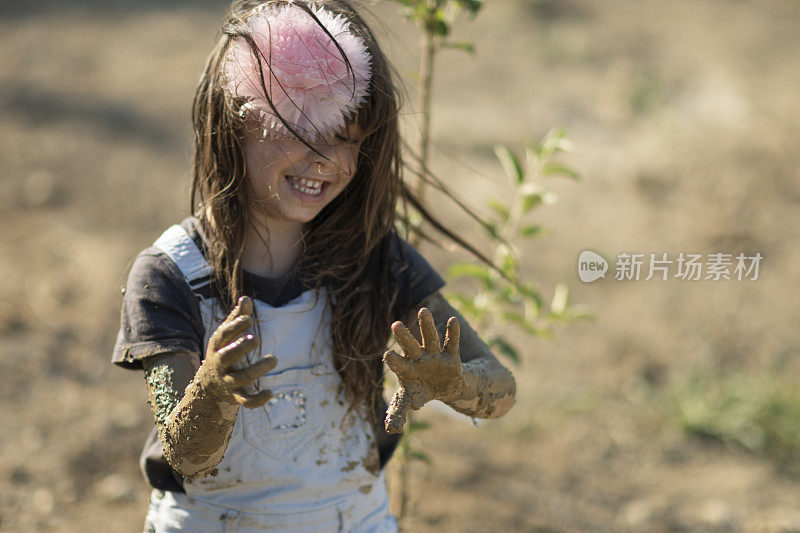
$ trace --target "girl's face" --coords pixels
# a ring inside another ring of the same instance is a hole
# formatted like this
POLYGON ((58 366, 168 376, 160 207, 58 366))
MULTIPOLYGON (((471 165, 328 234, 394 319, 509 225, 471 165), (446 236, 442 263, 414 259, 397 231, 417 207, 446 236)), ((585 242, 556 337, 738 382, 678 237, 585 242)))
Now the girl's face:
POLYGON ((262 137, 256 128, 248 127, 245 142, 246 177, 250 189, 249 206, 258 221, 263 217, 301 223, 309 222, 345 188, 355 173, 359 150, 364 134, 359 126, 351 124, 335 134, 314 145, 319 154, 295 138, 278 139, 262 137))

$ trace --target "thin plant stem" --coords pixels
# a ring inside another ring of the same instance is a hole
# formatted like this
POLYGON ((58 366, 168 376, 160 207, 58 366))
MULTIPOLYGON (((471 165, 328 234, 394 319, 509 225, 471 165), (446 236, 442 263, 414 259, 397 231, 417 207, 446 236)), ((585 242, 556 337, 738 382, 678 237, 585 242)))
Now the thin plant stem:
MULTIPOLYGON (((420 64, 420 81, 418 97, 421 107, 420 119, 419 160, 422 172, 427 175, 429 166, 430 134, 430 118, 433 72, 435 52, 435 45, 433 32, 429 30, 424 31, 421 40, 422 50, 420 64)), ((424 179, 418 178, 416 182, 415 193, 420 200, 424 202, 426 183, 424 179)))
MULTIPOLYGON (((420 134, 418 154, 421 173, 417 177, 414 187, 414 193, 420 204, 424 204, 427 180, 429 174, 430 124, 432 84, 435 53, 436 51, 434 34, 430 24, 426 22, 423 26, 421 42, 422 51, 420 61, 420 82, 418 92, 418 98, 421 108, 419 129, 420 134)), ((410 459, 407 453, 403 453, 400 458, 398 487, 399 497, 398 522, 402 522, 406 512, 408 501, 407 481, 410 467, 410 459)), ((432 13, 437 6, 438 0, 427 0, 428 12, 432 13)), ((419 236, 415 232, 411 237, 411 244, 415 246, 419 245, 419 236)), ((409 413, 409 423, 411 419, 411 413, 409 413)))
POLYGON ((408 474, 408 469, 410 461, 406 453, 402 453, 402 459, 399 465, 398 484, 399 503, 398 512, 398 518, 401 522, 406 514, 408 500, 407 483, 409 472, 408 474))

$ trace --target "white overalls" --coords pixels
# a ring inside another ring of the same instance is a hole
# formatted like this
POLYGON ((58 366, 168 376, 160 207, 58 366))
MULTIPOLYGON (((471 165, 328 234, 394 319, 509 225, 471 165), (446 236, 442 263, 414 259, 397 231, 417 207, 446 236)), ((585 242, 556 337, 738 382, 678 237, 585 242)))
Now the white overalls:
MULTIPOLYGON (((301 532, 397 532, 396 522, 389 510, 384 475, 379 469, 373 428, 349 404, 339 388, 341 380, 333 365, 329 309, 326 296, 310 290, 283 306, 274 307, 254 298, 261 348, 249 356, 251 364, 263 354, 274 354, 279 362, 273 370, 259 380, 258 387, 271 389, 274 396, 264 407, 239 410, 231 438, 216 474, 184 483, 185 493, 153 491, 147 519, 156 531, 228 532, 233 531, 244 533, 267 530, 301 532)), ((209 283, 210 267, 191 238, 181 226, 176 225, 167 230, 154 244, 175 262, 194 291, 209 283)), ((205 330, 204 346, 223 319, 215 298, 199 300, 205 330)))

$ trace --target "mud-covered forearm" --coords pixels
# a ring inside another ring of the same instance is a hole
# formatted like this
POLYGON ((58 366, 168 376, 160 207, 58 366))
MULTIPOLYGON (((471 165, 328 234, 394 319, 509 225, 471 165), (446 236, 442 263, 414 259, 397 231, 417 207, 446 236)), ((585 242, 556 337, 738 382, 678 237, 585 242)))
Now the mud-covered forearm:
POLYGON ((514 403, 516 388, 515 380, 512 374, 493 357, 481 356, 463 365, 463 385, 458 393, 451 399, 443 400, 451 407, 457 411, 470 416, 482 418, 499 417, 506 413, 514 403))
POLYGON ((460 353, 462 364, 462 382, 441 400, 457 411, 469 416, 483 418, 503 416, 514 404, 516 389, 515 380, 511 372, 498 362, 488 347, 458 311, 451 306, 441 294, 437 292, 423 301, 418 307, 427 307, 433 315, 437 330, 442 336, 446 329, 448 320, 455 315, 460 324, 460 353))
POLYGON ((270 390, 254 392, 249 391, 258 378, 273 369, 278 362, 273 355, 265 355, 252 364, 245 358, 260 342, 251 334, 247 333, 254 325, 252 300, 245 296, 239 299, 236 306, 209 339, 203 363, 199 363, 199 355, 188 352, 173 352, 144 360, 149 400, 152 407, 165 457, 172 467, 189 480, 212 473, 221 460, 231 436, 239 407, 256 408, 264 405, 273 396, 270 390))
POLYGON ((186 352, 178 352, 160 356, 147 363, 145 375, 150 403, 166 459, 175 470, 189 480, 209 474, 221 460, 231 436, 239 406, 230 395, 215 389, 208 378, 208 370, 202 366, 197 370, 199 356, 186 352))

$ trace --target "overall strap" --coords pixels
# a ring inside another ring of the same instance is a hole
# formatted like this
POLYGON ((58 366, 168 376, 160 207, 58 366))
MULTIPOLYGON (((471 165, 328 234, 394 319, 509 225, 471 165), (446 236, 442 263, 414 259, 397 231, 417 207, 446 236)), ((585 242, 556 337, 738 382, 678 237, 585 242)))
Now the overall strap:
POLYGON ((210 283, 212 270, 202 253, 186 230, 181 225, 173 225, 164 232, 155 242, 153 246, 167 254, 178 267, 193 291, 210 283))

